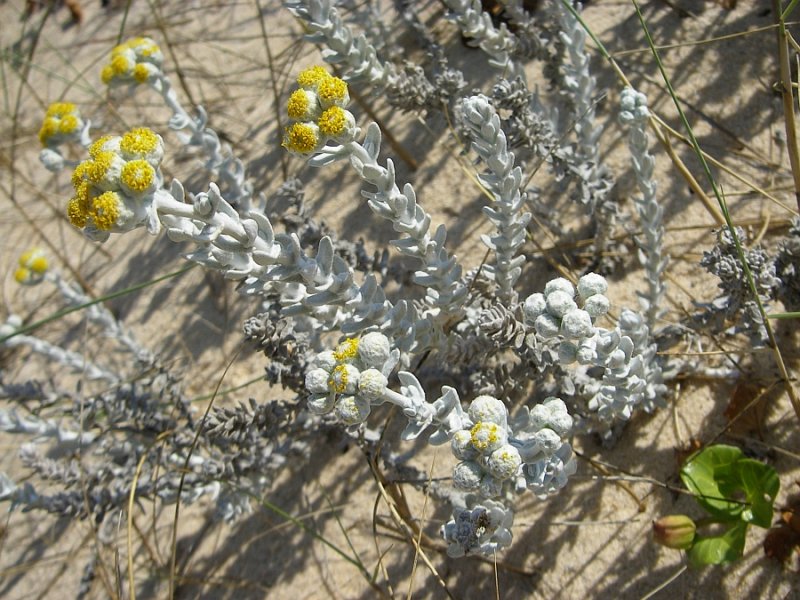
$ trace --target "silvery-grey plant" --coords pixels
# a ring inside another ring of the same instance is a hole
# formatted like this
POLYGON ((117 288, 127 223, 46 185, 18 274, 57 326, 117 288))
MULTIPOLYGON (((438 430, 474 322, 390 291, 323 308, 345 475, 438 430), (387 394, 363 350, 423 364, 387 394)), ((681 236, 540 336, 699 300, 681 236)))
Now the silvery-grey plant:
POLYGON ((645 270, 645 276, 648 288, 645 294, 639 294, 642 307, 646 314, 648 327, 653 331, 660 315, 664 312, 663 303, 665 299, 666 287, 664 280, 664 274, 668 264, 668 257, 663 255, 663 209, 656 196, 657 187, 654 178, 655 158, 648 152, 648 137, 646 129, 650 117, 646 96, 627 86, 621 93, 619 120, 629 128, 628 146, 630 150, 632 164, 641 196, 635 196, 634 201, 643 233, 637 240, 639 247, 639 259, 645 270))
MULTIPOLYGON (((302 402, 245 403, 214 409, 199 421, 171 375, 155 360, 152 376, 142 375, 88 398, 76 393, 83 427, 112 425, 137 431, 142 440, 105 436, 85 442, 90 506, 79 505, 77 496, 46 499, 34 489, 6 482, 5 497, 35 507, 86 515, 120 510, 131 493, 131 468, 143 459, 143 477, 135 493, 172 502, 210 496, 228 519, 241 514, 291 454, 307 452, 309 431, 338 422, 367 443, 379 437, 366 424, 373 410, 385 403, 399 408, 407 423, 401 439, 449 445, 458 463, 453 470, 454 519, 442 528, 452 555, 488 553, 510 544, 514 497, 525 489, 543 497, 560 490, 576 467, 569 440, 577 417, 581 428, 603 433, 638 407, 657 402, 664 395, 646 325, 637 314, 625 312, 609 331, 595 324, 608 313, 607 282, 597 274, 585 274, 576 285, 557 277, 520 304, 516 288, 525 260, 522 248, 530 215, 524 211, 523 170, 516 163, 496 110, 485 96, 475 95, 462 101, 463 125, 488 172, 479 177, 495 201, 484 211, 496 230, 487 240, 495 260, 465 276, 458 260, 446 248, 447 231, 419 203, 413 186, 398 184, 393 161, 380 161, 381 129, 373 122, 366 127, 363 141, 354 115, 345 109, 350 96, 344 83, 318 67, 302 72, 290 100, 284 146, 317 168, 346 160, 361 179, 369 208, 401 234, 391 245, 418 264, 412 278, 424 291, 424 297, 390 300, 370 261, 347 259, 349 250, 299 212, 283 234, 274 230, 279 217, 246 200, 235 207, 213 182, 201 193, 187 194, 177 179, 164 188, 160 165, 164 155, 163 139, 145 127, 103 138, 90 149, 90 159, 75 167, 75 195, 67 207, 70 221, 96 242, 143 227, 189 245, 186 258, 238 282, 240 291, 264 301, 257 315, 246 322, 245 335, 273 360, 266 378, 295 392, 302 402), (553 394, 532 405, 515 382, 558 370, 572 377, 565 403, 553 394), (463 371, 437 393, 426 391, 422 364, 429 354, 461 358, 440 368, 463 371), (127 454, 119 469, 103 474, 90 462, 121 442, 127 454), (168 431, 160 458, 146 456, 147 442, 168 431), (465 373, 484 360, 493 362, 482 381, 465 373), (478 386, 492 387, 492 394, 474 394, 478 386), (503 364, 508 355, 517 356, 513 366, 503 364), (335 346, 327 332, 343 336, 335 346)), ((313 40, 325 43, 324 58, 341 63, 345 77, 389 89, 402 79, 393 65, 382 63, 365 36, 352 34, 328 0, 288 0, 287 5, 308 27, 313 40)), ((203 116, 190 119, 161 70, 161 59, 153 41, 142 38, 118 47, 104 76, 111 83, 150 83, 172 109, 171 128, 190 131, 188 142, 203 147, 216 163, 222 153, 203 116)), ((521 64, 511 57, 516 42, 506 28, 495 29, 476 2, 448 2, 457 20, 496 64, 521 77, 521 64)), ((75 464, 52 464, 32 450, 25 455, 30 468, 70 483, 75 464)), ((297 185, 287 185, 286 195, 298 198, 297 185)), ((238 200, 243 187, 234 182, 232 194, 238 200)), ((106 314, 89 315, 103 325, 106 314)), ((535 108, 531 97, 523 94, 528 108, 535 108)), ((580 80, 593 90, 592 78, 580 80)), ((546 151, 558 154, 556 143, 546 151)))

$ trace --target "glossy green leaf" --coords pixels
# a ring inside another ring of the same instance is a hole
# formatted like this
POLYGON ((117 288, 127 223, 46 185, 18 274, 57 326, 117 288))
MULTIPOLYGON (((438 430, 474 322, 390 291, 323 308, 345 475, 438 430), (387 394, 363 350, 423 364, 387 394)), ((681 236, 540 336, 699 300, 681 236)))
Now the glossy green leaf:
POLYGON ((689 564, 696 568, 712 564, 722 564, 732 562, 740 558, 743 554, 748 523, 744 521, 734 522, 721 536, 699 538, 688 552, 689 564))
POLYGON ((751 514, 749 519, 754 525, 769 529, 772 523, 774 501, 779 491, 780 483, 778 476, 774 468, 759 461, 745 458, 738 461, 735 465, 735 473, 743 489, 749 505, 748 509, 751 514))
POLYGON ((735 464, 744 457, 740 449, 725 445, 715 445, 706 448, 689 460, 681 471, 681 478, 686 486, 695 496, 699 504, 715 517, 727 520, 738 518, 745 507, 743 503, 738 501, 734 496, 737 489, 738 475, 735 464))

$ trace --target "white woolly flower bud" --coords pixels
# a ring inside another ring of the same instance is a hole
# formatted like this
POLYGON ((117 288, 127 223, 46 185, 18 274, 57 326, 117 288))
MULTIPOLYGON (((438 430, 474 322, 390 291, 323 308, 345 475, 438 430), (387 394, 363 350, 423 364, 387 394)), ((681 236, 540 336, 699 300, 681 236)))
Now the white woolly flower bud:
POLYGON ((548 314, 543 314, 535 319, 534 325, 536 332, 543 338, 552 338, 558 335, 560 327, 560 323, 558 319, 548 314))
POLYGON ((354 425, 362 423, 366 420, 370 413, 371 409, 369 402, 357 396, 348 395, 344 395, 336 402, 335 413, 338 419, 346 425, 354 425))
POLYGON ((504 404, 500 400, 488 395, 482 395, 474 399, 470 405, 468 410, 468 414, 473 423, 484 422, 490 422, 505 427, 507 420, 507 410, 504 404))
POLYGON ((537 317, 544 313, 546 309, 546 301, 544 295, 540 293, 534 293, 527 298, 524 303, 523 308, 524 322, 529 325, 533 325, 537 317))
POLYGON ((552 455, 559 449, 562 444, 561 436, 550 428, 544 428, 533 435, 531 439, 537 449, 547 455, 552 455))
POLYGON ((564 336, 571 339, 581 339, 591 337, 595 331, 590 315, 587 311, 577 308, 573 308, 563 315, 561 326, 561 331, 564 336))
POLYGON ((316 368, 306 372, 305 382, 305 386, 308 391, 313 394, 326 394, 329 392, 328 383, 330 372, 321 368, 316 368))
POLYGON ((58 152, 49 148, 45 148, 40 152, 39 159, 40 161, 47 170, 53 172, 57 172, 63 169, 65 165, 65 158, 58 152))
POLYGON ((505 480, 515 475, 522 463, 521 457, 517 449, 510 445, 506 444, 491 454, 487 462, 487 469, 492 476, 499 480, 505 480))
POLYGON ((472 444, 471 434, 469 430, 460 430, 456 432, 451 440, 451 450, 456 458, 466 461, 472 460, 478 457, 479 454, 472 444))
POLYGON ((476 490, 480 487, 483 476, 483 471, 477 463, 469 461, 465 461, 457 464, 453 471, 453 482, 456 487, 463 490, 470 491, 476 490))
POLYGON ((390 344, 388 338, 383 334, 376 332, 365 334, 358 342, 358 356, 362 364, 367 368, 381 369, 389 358, 390 354, 390 344))
POLYGON ((585 300, 597 294, 605 294, 609 288, 605 278, 595 273, 588 273, 580 278, 578 282, 578 293, 581 299, 585 300))
POLYGON ((358 395, 371 403, 378 401, 383 395, 388 384, 387 378, 379 371, 375 369, 368 369, 361 372, 358 383, 358 395))
POLYGON ((608 313, 610 309, 610 302, 608 298, 601 294, 595 294, 586 299, 583 309, 593 318, 598 318, 608 313))
POLYGON ((577 305, 573 299, 573 295, 572 295, 560 290, 556 290, 546 296, 546 300, 547 312, 556 317, 562 317, 571 310, 577 308, 577 305))
POLYGON ((337 361, 332 351, 325 351, 316 355, 312 361, 312 365, 328 372, 332 371, 336 367, 337 361))
POLYGON ((547 297, 554 292, 559 291, 565 293, 571 298, 575 296, 575 289, 571 282, 564 278, 557 278, 548 282, 545 287, 544 296, 547 297))
POLYGON ((308 398, 307 404, 309 409, 312 413, 321 415, 329 413, 333 410, 335 402, 335 398, 334 394, 314 394, 308 398))
POLYGON ((529 417, 531 427, 540 430, 547 428, 551 429, 561 436, 568 434, 572 428, 573 424, 573 418, 568 412, 566 405, 561 399, 554 397, 547 397, 544 402, 533 407, 530 412, 529 417))

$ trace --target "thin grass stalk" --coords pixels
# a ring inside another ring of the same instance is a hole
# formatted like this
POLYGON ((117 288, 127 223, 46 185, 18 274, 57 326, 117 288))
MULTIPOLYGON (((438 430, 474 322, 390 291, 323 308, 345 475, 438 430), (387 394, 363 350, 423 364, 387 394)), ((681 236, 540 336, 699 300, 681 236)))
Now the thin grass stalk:
POLYGON ((754 278, 746 259, 741 243, 736 233, 726 202, 719 189, 715 178, 706 160, 685 114, 681 107, 659 55, 637 0, 631 0, 640 22, 648 44, 651 48, 658 67, 677 110, 692 146, 719 204, 736 249, 737 254, 753 297, 764 324, 780 375, 783 382, 796 415, 800 421, 800 399, 792 383, 790 375, 784 361, 771 324, 757 290, 754 278))
MULTIPOLYGON (((779 82, 784 112, 784 119, 786 135, 786 143, 795 189, 795 194, 799 210, 800 208, 800 155, 798 151, 798 145, 796 125, 794 110, 794 98, 793 94, 787 32, 783 14, 781 10, 781 0, 772 0, 773 10, 778 26, 777 31, 778 55, 780 74, 779 82)), ((790 4, 787 11, 794 6, 790 4)))

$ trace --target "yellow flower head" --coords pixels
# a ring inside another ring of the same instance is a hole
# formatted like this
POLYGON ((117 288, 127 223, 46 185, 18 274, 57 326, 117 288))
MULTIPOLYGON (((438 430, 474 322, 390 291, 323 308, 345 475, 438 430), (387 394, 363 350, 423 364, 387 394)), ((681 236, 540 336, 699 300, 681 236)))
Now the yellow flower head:
POLYGON ((49 265, 48 260, 44 252, 41 248, 34 247, 22 254, 18 261, 18 268, 15 272, 15 280, 21 284, 31 285, 39 283, 43 280, 44 276, 48 269, 49 265))
POLYGON ((110 151, 102 151, 95 154, 94 158, 81 164, 84 165, 82 173, 85 179, 94 184, 99 184, 106 178, 112 168, 117 157, 115 153, 110 151))
POLYGON ((63 118, 64 117, 76 113, 77 109, 75 104, 71 103, 58 102, 51 104, 46 112, 46 116, 51 117, 63 118))
POLYGON ((338 365, 333 370, 328 380, 328 386, 330 390, 336 393, 343 393, 346 389, 348 381, 348 373, 346 365, 338 365))
POLYGON ((79 128, 80 124, 78 119, 75 114, 68 114, 61 119, 59 123, 59 132, 66 135, 73 133, 79 128))
POLYGON ((332 106, 323 112, 318 121, 318 125, 321 133, 326 136, 335 137, 340 135, 345 132, 348 125, 348 121, 345 110, 338 106, 332 106))
POLYGON ((298 89, 292 93, 287 103, 287 114, 291 119, 303 121, 316 119, 320 112, 320 108, 317 96, 314 91, 303 89, 298 89))
POLYGON ((71 224, 77 228, 83 228, 86 224, 89 216, 89 212, 85 203, 80 196, 75 196, 70 199, 67 205, 67 216, 71 224))
POLYGON ((154 187, 156 174, 154 168, 146 161, 141 159, 137 159, 128 162, 123 166, 120 177, 121 183, 134 193, 141 193, 149 191, 154 187))
POLYGON ((333 353, 334 358, 339 362, 347 362, 357 357, 358 351, 358 340, 355 338, 348 338, 337 346, 333 353))
POLYGON ((162 152, 161 145, 161 141, 158 135, 150 129, 142 127, 132 129, 124 134, 120 142, 120 149, 125 156, 129 158, 139 158, 146 159, 150 158, 149 163, 153 160, 157 160, 157 165, 160 160, 162 152))
POLYGON ((349 96, 347 84, 341 79, 337 77, 330 76, 326 79, 320 81, 317 90, 320 101, 323 108, 327 108, 333 105, 343 107, 349 102, 349 96))
POLYGON ((110 150, 110 148, 106 147, 107 143, 113 139, 113 136, 107 135, 101 137, 94 142, 89 146, 88 152, 90 157, 94 158, 101 152, 110 150))
POLYGON ((314 123, 298 122, 286 128, 283 145, 288 151, 303 154, 309 154, 317 150, 321 143, 318 126, 314 123))
POLYGON ((93 199, 92 204, 91 216, 97 228, 102 231, 106 231, 111 230, 116 223, 120 215, 120 199, 117 193, 109 190, 93 199))
POLYGON ((471 436, 471 441, 476 450, 483 452, 496 444, 500 438, 500 428, 497 424, 490 422, 479 422, 473 426, 470 432, 471 436))
POLYGON ((39 139, 43 146, 47 144, 58 132, 59 126, 59 120, 51 117, 46 117, 43 122, 38 134, 39 139))
POLYGON ((118 54, 111 59, 110 66, 114 76, 117 77, 125 76, 131 72, 135 66, 135 62, 130 57, 125 54, 118 54))
POLYGON ((75 105, 71 103, 60 103, 52 103, 47 110, 41 127, 38 134, 39 139, 43 146, 52 145, 56 145, 72 138, 74 134, 79 133, 83 126, 80 114, 75 105))
POLYGON ((310 89, 315 89, 322 80, 331 77, 325 68, 319 65, 315 65, 300 72, 297 78, 297 83, 301 88, 310 89))

